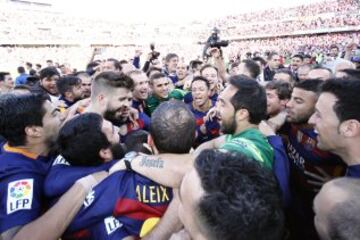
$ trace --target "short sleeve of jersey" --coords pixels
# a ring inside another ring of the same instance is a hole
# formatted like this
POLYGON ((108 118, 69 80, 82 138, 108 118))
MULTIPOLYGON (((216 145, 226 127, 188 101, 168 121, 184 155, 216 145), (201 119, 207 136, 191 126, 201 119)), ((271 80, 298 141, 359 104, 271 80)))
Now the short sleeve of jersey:
POLYGON ((94 167, 78 167, 70 166, 68 162, 61 156, 58 156, 55 160, 45 180, 44 187, 44 192, 46 197, 51 198, 59 197, 63 194, 73 185, 75 181, 90 174, 103 170, 107 170, 111 167, 114 162, 107 163, 100 166, 94 167))
POLYGON ((41 215, 41 202, 43 178, 35 175, 27 174, 19 174, 0 180, 0 234, 14 227, 26 225, 37 218, 41 215))

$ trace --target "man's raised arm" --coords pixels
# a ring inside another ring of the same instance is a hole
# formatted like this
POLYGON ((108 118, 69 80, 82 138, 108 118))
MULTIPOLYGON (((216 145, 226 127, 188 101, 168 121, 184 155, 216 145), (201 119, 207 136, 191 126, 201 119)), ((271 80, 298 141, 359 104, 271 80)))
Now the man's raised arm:
POLYGON ((178 188, 185 173, 192 167, 194 159, 193 155, 189 154, 160 154, 158 155, 139 155, 132 159, 128 159, 117 163, 109 170, 110 174, 117 171, 126 169, 125 161, 130 162, 132 170, 162 185, 174 188, 178 188))

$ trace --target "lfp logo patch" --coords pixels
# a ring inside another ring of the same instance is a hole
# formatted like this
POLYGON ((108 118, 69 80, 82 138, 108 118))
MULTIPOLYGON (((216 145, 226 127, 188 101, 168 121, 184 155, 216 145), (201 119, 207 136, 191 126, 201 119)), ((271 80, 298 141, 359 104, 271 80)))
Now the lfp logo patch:
POLYGON ((30 209, 31 209, 32 204, 33 192, 33 179, 24 179, 20 180, 14 181, 8 184, 7 205, 7 214, 10 214, 19 210, 30 209))

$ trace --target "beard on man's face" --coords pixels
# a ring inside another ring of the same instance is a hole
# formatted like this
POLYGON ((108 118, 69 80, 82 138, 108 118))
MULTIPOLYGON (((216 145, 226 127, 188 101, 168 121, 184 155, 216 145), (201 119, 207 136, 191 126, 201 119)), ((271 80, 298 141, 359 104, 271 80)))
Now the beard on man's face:
POLYGON ((123 118, 120 116, 116 116, 119 109, 117 110, 107 109, 104 114, 104 118, 109 121, 114 125, 116 126, 120 126, 126 122, 127 120, 127 118, 123 118))
POLYGON ((220 129, 223 134, 234 134, 236 130, 236 125, 235 116, 233 116, 230 121, 226 122, 227 121, 222 120, 221 125, 221 129, 220 129))

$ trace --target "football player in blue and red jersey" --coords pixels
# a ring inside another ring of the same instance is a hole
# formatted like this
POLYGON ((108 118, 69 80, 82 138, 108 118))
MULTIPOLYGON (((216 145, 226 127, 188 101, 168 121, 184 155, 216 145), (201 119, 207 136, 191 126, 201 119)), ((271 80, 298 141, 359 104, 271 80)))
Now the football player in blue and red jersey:
POLYGON ((92 84, 91 100, 90 105, 82 112, 94 112, 99 114, 114 124, 119 127, 119 133, 121 137, 121 142, 124 142, 128 133, 140 129, 144 129, 145 125, 145 121, 136 114, 132 114, 132 109, 131 107, 133 98, 134 82, 131 78, 123 74, 112 72, 103 72, 96 76, 92 84))
POLYGON ((346 176, 360 178, 360 125, 360 104, 358 95, 360 91, 360 82, 357 80, 351 80, 338 79, 334 80, 329 80, 324 83, 321 89, 321 93, 315 108, 315 112, 310 119, 309 122, 313 124, 318 135, 317 138, 317 144, 318 148, 334 153, 340 156, 347 165, 346 176))
POLYGON ((210 140, 219 136, 219 132, 220 126, 216 118, 210 119, 206 118, 208 112, 211 108, 215 106, 216 102, 210 99, 210 85, 207 79, 203 77, 199 76, 195 77, 191 84, 191 88, 192 100, 188 105, 189 109, 191 110, 195 117, 197 126, 196 131, 196 140, 194 146, 195 147, 199 146, 202 143, 210 140))
POLYGON ((68 191, 61 196, 57 204, 44 213, 46 206, 43 202, 44 198, 43 187, 44 180, 50 166, 51 159, 49 152, 57 137, 61 122, 60 113, 52 104, 41 95, 14 95, 10 94, 1 96, 0 101, 0 133, 7 141, 0 154, 0 239, 56 239, 60 237, 81 206, 88 192, 101 180, 109 174, 103 171, 102 176, 98 175, 98 180, 91 175, 70 184, 68 191))
MULTIPOLYGON (((222 90, 221 84, 219 78, 219 74, 218 69, 214 66, 209 64, 205 64, 200 70, 200 74, 201 76, 206 78, 208 81, 210 85, 210 96, 209 96, 212 101, 216 102, 220 91, 222 90)), ((192 95, 191 93, 187 93, 184 97, 184 103, 188 103, 192 102, 192 95)))
POLYGON ((149 85, 149 80, 145 73, 139 70, 134 70, 126 74, 133 79, 134 83, 133 97, 132 106, 135 109, 139 112, 139 118, 143 120, 144 122, 144 130, 145 130, 149 131, 150 127, 150 118, 144 111, 144 110, 146 106, 146 102, 145 102, 149 95, 150 88, 149 85))
POLYGON ((323 82, 320 80, 306 80, 296 84, 293 90, 290 101, 286 104, 287 112, 286 122, 279 131, 285 138, 287 154, 290 162, 290 182, 292 198, 291 208, 291 212, 289 220, 294 239, 318 239, 313 222, 314 213, 312 207, 313 200, 316 194, 324 183, 335 177, 344 175, 345 167, 341 159, 337 156, 329 152, 321 150, 317 147, 317 134, 311 124, 308 124, 308 120, 315 110, 315 106, 318 96, 318 90, 323 82))
MULTIPOLYGON (((67 239, 116 239, 120 237, 131 236, 141 237, 147 234, 154 226, 165 211, 172 198, 172 189, 164 187, 131 171, 121 171, 115 173, 102 185, 97 187, 87 198, 81 211, 71 225, 65 237, 67 239)), ((61 156, 55 162, 47 178, 46 191, 48 196, 56 197, 61 188, 65 191, 64 186, 70 186, 76 179, 92 172, 107 169, 113 164, 114 153, 111 146, 118 143, 116 132, 108 121, 102 119, 99 115, 92 113, 87 113, 68 121, 60 131, 59 144, 61 156)), ((159 105, 159 109, 154 112, 151 133, 156 151, 163 152, 185 153, 189 151, 193 143, 195 132, 195 121, 191 113, 182 102, 169 102, 159 105), (175 134, 179 138, 172 138, 175 134)), ((160 160, 155 162, 144 159, 143 164, 152 167, 161 168, 164 163, 160 160)), ((130 158, 127 154, 124 159, 130 158)))

